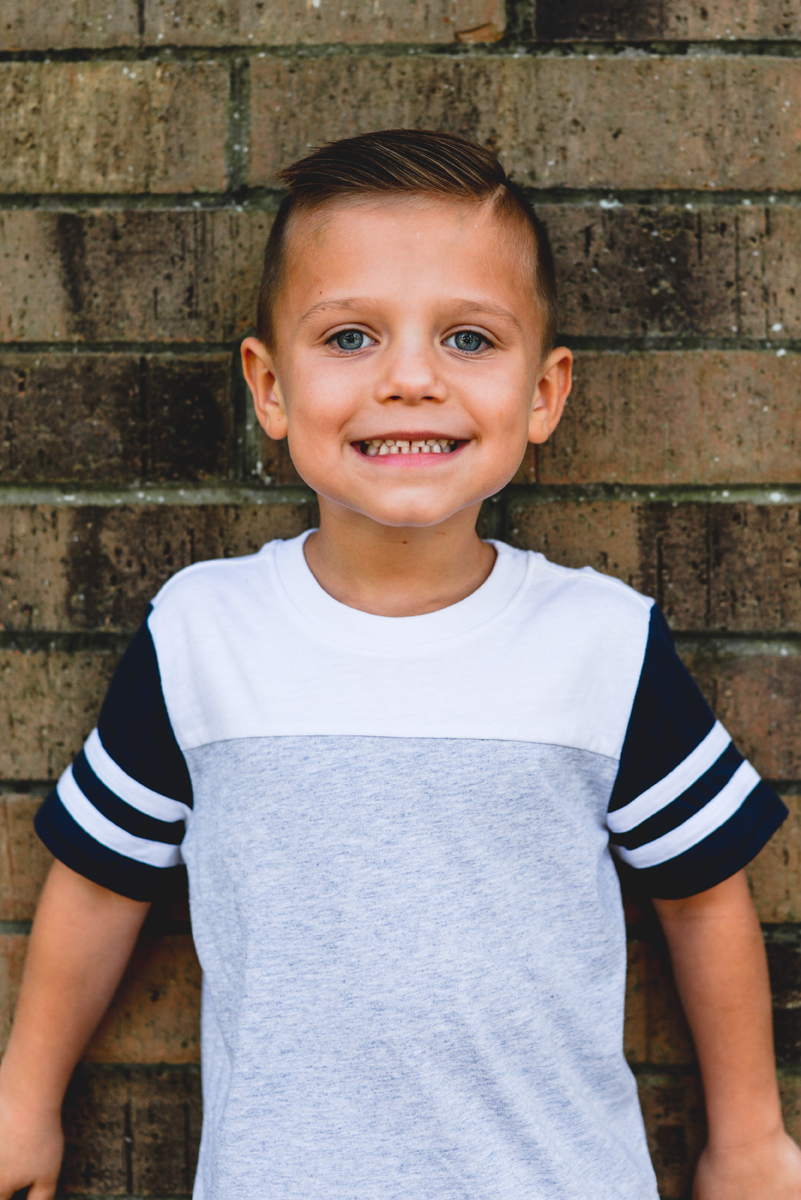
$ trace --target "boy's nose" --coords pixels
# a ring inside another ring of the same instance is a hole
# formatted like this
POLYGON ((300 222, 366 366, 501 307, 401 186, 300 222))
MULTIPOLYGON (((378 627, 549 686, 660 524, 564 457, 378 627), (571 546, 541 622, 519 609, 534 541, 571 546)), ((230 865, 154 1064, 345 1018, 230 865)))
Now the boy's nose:
POLYGON ((376 388, 376 399, 382 402, 397 401, 412 405, 427 401, 442 401, 446 399, 447 389, 444 381, 436 368, 432 355, 424 351, 415 353, 396 353, 386 364, 386 369, 376 388))

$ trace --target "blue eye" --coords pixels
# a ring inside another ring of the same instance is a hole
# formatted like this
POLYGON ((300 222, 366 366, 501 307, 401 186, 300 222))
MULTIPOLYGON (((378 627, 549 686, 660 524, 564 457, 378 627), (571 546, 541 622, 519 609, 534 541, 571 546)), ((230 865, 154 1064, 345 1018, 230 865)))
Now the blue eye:
POLYGON ((473 331, 464 330, 450 336, 446 341, 446 344, 451 344, 455 348, 463 352, 474 353, 482 349, 486 346, 491 345, 485 337, 473 331))
POLYGON ((362 331, 354 329, 342 331, 333 336, 329 341, 335 343, 339 349, 347 351, 355 351, 363 348, 370 339, 362 331))

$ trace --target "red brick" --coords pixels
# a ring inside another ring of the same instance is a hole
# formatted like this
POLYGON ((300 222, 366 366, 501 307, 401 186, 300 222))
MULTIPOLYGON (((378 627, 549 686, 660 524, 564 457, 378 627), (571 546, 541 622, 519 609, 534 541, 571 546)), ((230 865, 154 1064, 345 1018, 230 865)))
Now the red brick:
POLYGON ((706 1134, 702 1089, 699 1079, 693 1075, 680 1076, 662 1075, 655 1072, 638 1076, 638 1088, 651 1154, 658 1180, 660 1197, 664 1200, 686 1200, 696 1163, 705 1142, 706 1134))
POLYGON ((630 1063, 668 1066, 692 1064, 695 1060, 693 1045, 676 990, 666 949, 651 944, 646 940, 637 939, 630 942, 628 949, 629 957, 627 978, 626 1019, 624 1042, 627 1057, 630 1063))
POLYGON ((37 4, 26 0, 4 0, 3 13, 0 19, 0 50, 44 50, 62 48, 100 48, 135 45, 138 37, 137 0, 38 0, 37 4))
POLYGON ((249 4, 241 0, 230 0, 223 6, 210 0, 145 0, 145 42, 166 45, 244 45, 258 43, 274 45, 334 43, 357 44, 384 43, 446 43, 456 41, 494 41, 501 36, 506 21, 503 0, 389 0, 377 6, 370 0, 354 0, 333 4, 249 4))
POLYGON ((141 937, 111 1007, 83 1055, 84 1061, 139 1063, 200 1063, 199 1029, 201 973, 190 934, 141 937))
POLYGON ((0 873, 0 921, 23 921, 32 919, 38 895, 53 858, 36 836, 33 826, 33 817, 43 798, 42 793, 34 795, 20 794, 0 794, 0 862, 2 866, 0 873))
POLYGON ((0 339, 7 341, 226 341, 246 332, 255 322, 255 305, 264 249, 272 218, 268 213, 200 210, 196 211, 80 212, 0 211, 0 259, 3 301, 0 311, 0 339))
POLYGON ((705 692, 714 710, 744 753, 765 778, 776 780, 801 778, 801 729, 797 718, 801 707, 801 656, 795 654, 757 653, 740 656, 721 656, 717 658, 708 653, 685 650, 683 658, 705 692))
POLYGON ((749 867, 748 874, 752 893, 761 921, 769 923, 801 922, 801 796, 784 795, 783 799, 789 810, 790 814, 785 822, 749 867))
POLYGON ((4 1049, 9 1035, 18 993, 27 946, 27 935, 18 933, 0 933, 0 1050, 4 1049))
POLYGON ((118 657, 113 651, 96 650, 71 653, 55 650, 2 650, 0 658, 0 779, 52 779, 58 777, 81 746, 96 722, 97 714, 118 657))
POLYGON ((228 70, 215 62, 173 63, 138 61, 130 64, 114 62, 0 64, 0 88, 5 116, 4 138, 0 145, 0 190, 7 192, 184 192, 225 188, 225 141, 227 132, 228 70))
POLYGON ((797 505, 729 503, 589 501, 537 503, 521 501, 510 504, 508 537, 515 545, 540 551, 557 563, 576 568, 588 565, 615 576, 658 601, 674 628, 685 631, 714 630, 723 632, 794 631, 801 630, 801 574, 799 570, 801 509, 797 505))
POLYGON ((795 397, 801 392, 801 355, 743 351, 692 351, 644 353, 584 352, 577 354, 574 388, 561 423, 548 442, 536 452, 531 446, 516 478, 516 482, 570 483, 611 482, 643 484, 801 482, 801 411, 795 397))
POLYGON ((440 56, 269 58, 252 60, 252 145, 249 180, 255 184, 272 184, 277 170, 316 144, 360 131, 397 125, 446 128, 493 144, 505 165, 521 183, 564 187, 781 189, 797 187, 801 147, 793 114, 801 101, 801 63, 797 59, 741 56, 677 57, 570 57, 506 56, 447 58, 440 56))
MULTIPOLYGON (((0 258, 3 304, 0 308, 0 339, 7 341, 225 341, 245 332, 255 323, 255 300, 272 214, 229 210, 102 212, 0 211, 0 258)), ((801 210, 787 206, 712 207, 689 213, 685 208, 623 207, 607 209, 595 205, 539 206, 552 239, 559 281, 562 331, 572 336, 646 336, 695 334, 720 337, 745 336, 771 339, 801 336, 801 294, 796 286, 797 246, 801 240, 801 210)))
POLYGON ((798 337, 801 332, 796 247, 801 237, 801 211, 784 206, 614 206, 584 204, 571 206, 541 205, 538 209, 552 240, 560 298, 560 330, 574 336, 672 336, 698 332, 728 338, 743 336, 769 339, 798 337))
POLYGON ((199 1144, 201 1104, 200 1077, 196 1071, 167 1066, 144 1070, 128 1067, 100 1068, 87 1065, 80 1067, 69 1089, 64 1109, 65 1155, 61 1186, 66 1194, 97 1195, 186 1195, 191 1191, 199 1144))
POLYGON ((49 354, 4 355, 0 363, 0 483, 59 481, 112 481, 116 484, 145 480, 191 482, 229 475, 232 463, 231 355, 85 355, 49 354))
POLYGON ((0 545, 5 563, 0 578, 0 618, 7 629, 73 630, 80 629, 132 630, 140 623, 153 596, 174 573, 196 561, 256 552, 269 539, 293 537, 312 525, 315 508, 312 504, 256 503, 244 505, 148 505, 109 507, 0 507, 0 545))
POLYGON ((660 4, 599 5, 593 0, 537 0, 535 26, 537 38, 544 40, 630 40, 683 39, 692 40, 771 39, 798 38, 801 34, 801 5, 795 0, 667 0, 660 4))

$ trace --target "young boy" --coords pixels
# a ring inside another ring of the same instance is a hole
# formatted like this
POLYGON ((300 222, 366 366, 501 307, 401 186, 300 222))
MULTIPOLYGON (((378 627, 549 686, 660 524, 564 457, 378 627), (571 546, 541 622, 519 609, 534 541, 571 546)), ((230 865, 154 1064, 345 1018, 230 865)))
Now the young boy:
POLYGON ((656 1200, 634 1080, 621 1053, 626 938, 610 844, 656 900, 701 1062, 710 1135, 696 1178, 698 1200, 799 1200, 801 1154, 783 1131, 772 1057, 770 1002, 762 941, 742 870, 782 821, 786 810, 735 749, 678 660, 663 618, 650 601, 593 570, 571 571, 475 534, 479 504, 512 478, 528 442, 543 443, 558 423, 571 383, 571 352, 555 345, 555 286, 546 235, 491 153, 446 134, 387 131, 328 145, 282 173, 289 192, 271 233, 259 302, 258 333, 242 345, 244 369, 263 429, 288 441, 297 470, 320 497, 320 529, 250 557, 193 565, 164 586, 116 672, 94 733, 37 815, 38 832, 57 858, 37 911, 15 1028, 0 1073, 0 1198, 31 1184, 30 1200, 52 1198, 61 1155, 59 1106, 74 1063, 113 993, 149 905, 183 861, 188 869, 193 931, 203 971, 204 1128, 194 1197, 205 1200, 656 1200))

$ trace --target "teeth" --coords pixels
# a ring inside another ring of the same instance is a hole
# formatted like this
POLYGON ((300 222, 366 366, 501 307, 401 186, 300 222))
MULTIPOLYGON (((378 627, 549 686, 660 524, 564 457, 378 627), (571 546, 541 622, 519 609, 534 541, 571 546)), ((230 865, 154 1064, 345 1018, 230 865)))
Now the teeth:
POLYGON ((389 438, 385 439, 371 439, 361 443, 368 457, 383 456, 389 454, 448 453, 456 448, 456 440, 443 438, 417 439, 413 440, 389 438))

